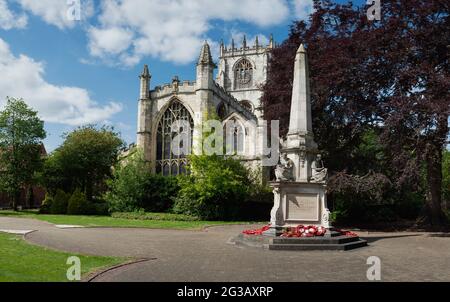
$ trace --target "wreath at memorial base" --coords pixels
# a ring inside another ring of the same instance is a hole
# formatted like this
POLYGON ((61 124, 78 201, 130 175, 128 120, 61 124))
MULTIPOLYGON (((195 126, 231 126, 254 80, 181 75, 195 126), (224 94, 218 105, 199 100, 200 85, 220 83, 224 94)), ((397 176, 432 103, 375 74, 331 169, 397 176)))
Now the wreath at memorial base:
POLYGON ((253 230, 244 230, 242 233, 246 235, 262 235, 262 234, 270 229, 271 224, 269 224, 259 229, 253 230))
MULTIPOLYGON (((292 238, 309 237, 309 238, 314 237, 321 237, 325 235, 327 231, 327 229, 321 226, 310 226, 298 225, 300 226, 286 228, 283 232, 280 237, 292 238)), ((269 224, 259 229, 251 230, 244 230, 242 233, 246 235, 261 235, 265 232, 269 230, 271 225, 269 224)), ((342 236, 357 237, 359 236, 355 233, 350 231, 346 231, 337 229, 334 229, 334 231, 339 232, 342 236)))
POLYGON ((295 238, 306 237, 320 237, 324 236, 327 230, 324 227, 320 226, 319 227, 315 226, 308 226, 300 225, 296 227, 287 228, 285 232, 282 233, 281 237, 295 238))

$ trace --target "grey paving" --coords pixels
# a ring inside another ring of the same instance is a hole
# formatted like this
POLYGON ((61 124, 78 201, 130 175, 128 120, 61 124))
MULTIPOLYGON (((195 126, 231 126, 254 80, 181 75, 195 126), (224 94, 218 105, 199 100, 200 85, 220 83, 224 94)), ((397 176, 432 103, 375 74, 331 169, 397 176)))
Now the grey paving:
POLYGON ((224 226, 209 228, 203 231, 191 231, 109 228, 59 229, 47 223, 28 219, 4 218, 0 217, 0 229, 34 229, 38 231, 26 235, 26 239, 31 243, 70 252, 94 255, 122 256, 137 258, 150 258, 151 260, 120 268, 99 276, 95 281, 256 281, 367 281, 366 272, 369 267, 366 263, 368 257, 377 255, 381 260, 382 281, 450 281, 450 237, 436 237, 429 233, 375 233, 359 232, 359 235, 369 241, 369 247, 346 252, 336 251, 275 251, 235 246, 226 242, 248 226, 224 226))

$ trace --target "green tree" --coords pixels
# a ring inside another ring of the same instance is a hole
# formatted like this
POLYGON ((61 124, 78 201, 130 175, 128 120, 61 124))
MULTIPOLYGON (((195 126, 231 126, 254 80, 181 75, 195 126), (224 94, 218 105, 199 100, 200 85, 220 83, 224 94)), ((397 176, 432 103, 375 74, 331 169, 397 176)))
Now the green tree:
POLYGON ((54 192, 58 189, 62 189, 67 192, 72 192, 78 187, 85 193, 88 200, 92 200, 94 196, 98 196, 106 190, 106 180, 112 176, 112 167, 117 163, 119 153, 124 144, 118 133, 111 128, 105 126, 98 128, 92 125, 80 127, 65 135, 63 144, 52 153, 46 161, 42 177, 43 183, 50 191, 54 192))
POLYGON ((225 220, 236 219, 243 204, 250 197, 252 184, 248 169, 242 165, 240 161, 231 157, 227 157, 216 155, 192 155, 189 157, 191 174, 181 179, 180 183, 181 189, 178 196, 175 201, 174 211, 178 213, 182 213, 199 217, 203 219, 214 220, 222 219, 225 220))
POLYGON ((44 129, 44 122, 38 117, 37 112, 30 109, 22 99, 7 98, 7 104, 3 111, 0 112, 0 189, 8 194, 12 199, 13 210, 17 210, 21 189, 34 182, 34 176, 41 166, 42 160, 41 156, 42 140, 46 137, 46 133, 44 129))
POLYGON ((110 212, 130 212, 144 209, 145 211, 160 212, 164 212, 170 209, 173 203, 172 199, 177 195, 179 189, 177 177, 173 177, 152 174, 148 162, 145 161, 142 150, 139 149, 117 165, 113 173, 113 178, 107 181, 109 191, 105 194, 104 199, 108 202, 110 212))
POLYGON ((144 159, 143 152, 138 151, 128 157, 125 162, 120 162, 114 170, 112 179, 107 182, 109 190, 105 195, 105 200, 108 202, 111 212, 130 212, 140 209, 139 205, 145 197, 145 188, 147 181, 151 175, 148 165, 144 159))

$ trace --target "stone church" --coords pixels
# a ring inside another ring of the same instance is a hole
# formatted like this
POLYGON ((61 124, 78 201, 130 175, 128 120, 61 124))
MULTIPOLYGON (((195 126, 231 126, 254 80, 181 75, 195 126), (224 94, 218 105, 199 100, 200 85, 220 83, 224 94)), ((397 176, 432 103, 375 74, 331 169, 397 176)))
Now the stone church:
POLYGON ((268 45, 261 45, 257 38, 252 46, 247 45, 245 37, 241 47, 235 47, 234 42, 227 48, 222 42, 217 66, 212 57, 210 47, 206 41, 202 47, 196 67, 196 81, 180 81, 176 75, 170 83, 150 89, 151 74, 146 64, 140 78, 140 96, 138 110, 138 123, 137 146, 143 150, 146 160, 150 162, 152 171, 166 175, 177 175, 186 171, 187 159, 185 154, 173 155, 171 142, 173 137, 186 129, 181 128, 173 129, 172 124, 179 119, 191 125, 187 131, 191 131, 190 150, 197 154, 202 151, 201 140, 196 139, 201 133, 201 127, 204 123, 207 116, 205 112, 215 111, 213 116, 219 117, 226 133, 230 133, 231 142, 226 139, 226 144, 230 145, 233 153, 249 166, 254 167, 260 166, 266 128, 260 101, 262 95, 261 86, 266 81, 269 58, 274 45, 272 36, 268 45), (218 68, 217 76, 214 80, 214 70, 218 68))

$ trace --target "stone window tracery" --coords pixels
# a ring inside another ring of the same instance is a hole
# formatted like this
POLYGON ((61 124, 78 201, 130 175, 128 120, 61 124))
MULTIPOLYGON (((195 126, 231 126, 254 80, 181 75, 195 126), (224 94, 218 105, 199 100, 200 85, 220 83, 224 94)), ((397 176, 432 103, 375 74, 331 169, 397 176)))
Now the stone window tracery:
POLYGON ((251 62, 246 59, 241 59, 243 60, 239 61, 235 68, 235 87, 238 89, 243 89, 252 87, 253 79, 253 67, 251 63, 251 62))
POLYGON ((226 145, 226 155, 244 155, 245 134, 245 130, 243 126, 234 118, 232 118, 225 123, 224 128, 224 141, 226 145))
POLYGON ((194 125, 193 119, 187 109, 178 101, 174 101, 165 111, 158 125, 157 135, 156 162, 156 172, 164 175, 164 176, 184 174, 186 173, 186 167, 188 164, 187 155, 191 154, 192 146, 192 141, 194 125), (173 146, 178 146, 179 150, 173 150, 173 146))

